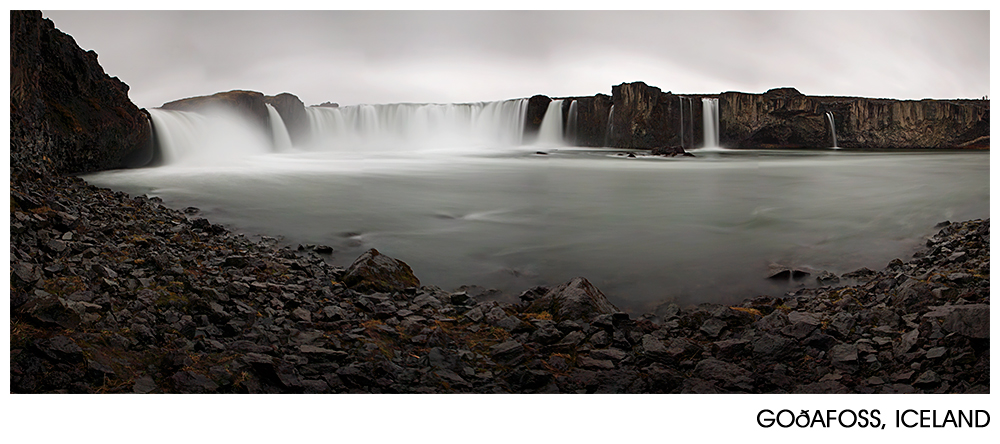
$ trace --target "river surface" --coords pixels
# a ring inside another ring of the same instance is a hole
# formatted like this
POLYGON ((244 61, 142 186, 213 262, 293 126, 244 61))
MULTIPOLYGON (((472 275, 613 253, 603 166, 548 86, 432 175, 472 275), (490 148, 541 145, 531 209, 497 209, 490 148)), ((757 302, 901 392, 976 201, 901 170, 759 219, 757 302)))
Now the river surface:
POLYGON ((242 232, 275 236, 289 244, 327 244, 336 250, 328 261, 345 267, 369 247, 407 262, 423 284, 450 290, 465 284, 501 289, 509 300, 534 285, 557 285, 577 276, 585 276, 622 309, 640 314, 663 302, 694 303, 731 303, 760 294, 779 295, 801 285, 815 285, 814 275, 796 283, 765 280, 770 263, 843 273, 862 267, 880 269, 894 258, 909 259, 939 222, 989 217, 989 152, 863 152, 840 150, 695 150, 696 158, 625 157, 616 151, 563 148, 536 155, 537 146, 486 152, 479 150, 359 153, 339 152, 297 152, 257 155, 221 164, 176 166, 105 172, 84 176, 89 183, 139 195, 158 196, 173 208, 198 207, 203 217, 242 232))

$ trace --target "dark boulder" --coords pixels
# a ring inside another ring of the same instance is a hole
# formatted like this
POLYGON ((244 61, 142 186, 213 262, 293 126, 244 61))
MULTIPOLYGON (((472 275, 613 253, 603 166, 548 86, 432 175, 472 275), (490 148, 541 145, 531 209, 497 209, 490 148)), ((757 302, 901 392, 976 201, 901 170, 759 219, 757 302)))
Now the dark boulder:
POLYGON ((549 290, 545 295, 531 303, 525 311, 531 313, 539 313, 546 312, 552 315, 554 321, 559 322, 565 320, 589 319, 597 315, 615 313, 620 312, 607 298, 602 292, 591 284, 586 278, 578 277, 569 282, 549 290))
POLYGON ((410 287, 418 287, 420 282, 406 263, 388 256, 383 255, 373 248, 364 253, 355 260, 347 270, 343 280, 344 284, 356 291, 367 293, 374 292, 401 292, 410 287))

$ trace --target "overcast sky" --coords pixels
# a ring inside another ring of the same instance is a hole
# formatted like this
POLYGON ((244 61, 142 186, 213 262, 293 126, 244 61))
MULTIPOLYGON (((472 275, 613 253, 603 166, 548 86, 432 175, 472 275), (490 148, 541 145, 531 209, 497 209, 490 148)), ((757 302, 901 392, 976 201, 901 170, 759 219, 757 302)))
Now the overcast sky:
POLYGON ((809 95, 839 95, 909 99, 934 98, 977 98, 989 94, 989 11, 441 11, 42 11, 61 30, 73 36, 82 48, 95 50, 105 71, 130 85, 130 98, 141 107, 155 107, 175 99, 237 89, 255 90, 270 95, 289 91, 309 105, 329 101, 345 104, 411 102, 468 102, 497 100, 543 94, 551 96, 610 94, 612 85, 639 80, 675 93, 762 92, 775 87, 792 86, 809 95))

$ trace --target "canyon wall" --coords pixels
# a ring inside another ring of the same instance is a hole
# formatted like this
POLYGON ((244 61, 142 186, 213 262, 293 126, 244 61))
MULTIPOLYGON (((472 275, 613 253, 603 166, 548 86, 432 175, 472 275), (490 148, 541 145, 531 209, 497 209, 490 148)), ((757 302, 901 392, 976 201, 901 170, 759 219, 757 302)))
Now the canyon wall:
POLYGON ((145 164, 152 158, 151 133, 148 116, 128 99, 129 87, 115 77, 109 77, 98 63, 96 52, 82 50, 72 37, 58 30, 50 20, 43 18, 40 11, 10 11, 10 67, 11 85, 10 125, 11 134, 10 167, 12 172, 30 169, 54 174, 71 174, 145 164))
POLYGON ((720 109, 721 145, 731 148, 800 148, 832 146, 832 139, 825 113, 830 112, 834 118, 838 146, 844 148, 869 149, 946 148, 989 148, 989 102, 985 100, 902 100, 823 96, 807 96, 791 88, 779 88, 760 94, 729 92, 720 95, 720 109))

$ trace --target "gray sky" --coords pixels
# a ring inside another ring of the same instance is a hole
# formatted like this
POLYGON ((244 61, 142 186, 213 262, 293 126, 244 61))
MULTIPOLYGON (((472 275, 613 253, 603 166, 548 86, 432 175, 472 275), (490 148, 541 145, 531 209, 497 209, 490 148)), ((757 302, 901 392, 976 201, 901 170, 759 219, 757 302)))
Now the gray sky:
POLYGON ((237 89, 255 90, 271 95, 283 92, 295 93, 308 105, 330 100, 346 105, 362 103, 489 101, 543 94, 551 96, 610 94, 612 85, 639 80, 675 93, 762 92, 774 87, 793 86, 805 94, 900 98, 978 98, 989 93, 989 11, 358 11, 42 11, 61 30, 73 36, 81 47, 95 50, 104 69, 131 86, 130 97, 139 107, 155 107, 175 99, 237 89))

